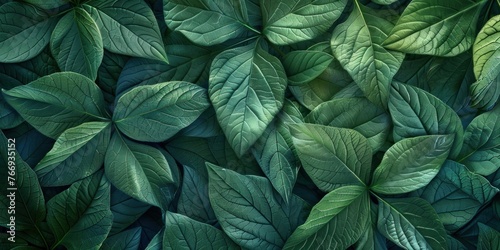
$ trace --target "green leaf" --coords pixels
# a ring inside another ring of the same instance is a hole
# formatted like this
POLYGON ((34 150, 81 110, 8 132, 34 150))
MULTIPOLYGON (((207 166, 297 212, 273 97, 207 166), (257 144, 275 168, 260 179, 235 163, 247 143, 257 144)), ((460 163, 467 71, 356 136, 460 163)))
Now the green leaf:
POLYGON ((15 127, 19 125, 24 121, 22 117, 7 103, 2 95, 0 95, 0 129, 10 129, 15 127))
POLYGON ((476 249, 481 250, 492 250, 496 249, 498 250, 500 246, 500 233, 494 229, 488 226, 481 223, 478 223, 479 229, 478 248, 476 249))
POLYGON ((312 39, 323 33, 339 18, 347 3, 347 0, 336 0, 332 1, 322 0, 300 0, 278 1, 268 1, 260 0, 260 5, 262 13, 263 23, 263 33, 270 42, 279 45, 293 44, 298 42, 312 39))
POLYGON ((482 206, 489 202, 499 190, 494 187, 482 176, 472 173, 462 165, 452 161, 446 161, 437 176, 425 187, 416 191, 415 194, 428 201, 436 211, 446 230, 453 232, 459 229, 472 219, 482 206))
POLYGON ((365 231, 369 225, 370 208, 368 192, 365 187, 357 186, 343 186, 330 192, 322 198, 320 202, 313 207, 305 223, 298 227, 288 239, 284 249, 346 249, 357 241, 365 231))
POLYGON ((468 250, 460 241, 453 237, 449 235, 447 237, 447 241, 448 249, 451 250, 468 250))
POLYGON ((367 139, 353 129, 338 128, 312 124, 293 124, 289 126, 295 147, 304 169, 318 187, 325 192, 329 192, 341 186, 350 185, 358 185, 365 186, 370 183, 370 170, 372 151, 368 144, 367 139))
POLYGON ((370 202, 370 209, 369 224, 366 231, 362 235, 355 245, 355 250, 369 250, 388 249, 387 244, 387 240, 382 234, 378 232, 377 228, 378 212, 378 205, 373 202, 370 202))
POLYGON ((403 198, 381 199, 379 197, 378 229, 384 236, 399 246, 405 249, 447 249, 446 234, 443 226, 440 221, 438 216, 430 204, 424 200, 419 198, 403 198))
POLYGON ((389 5, 394 3, 398 1, 399 0, 373 0, 371 1, 377 4, 384 5, 389 5))
POLYGON ((101 171, 82 180, 74 183, 69 188, 50 199, 47 204, 47 221, 49 226, 56 238, 56 242, 53 248, 62 245, 69 249, 98 249, 106 238, 111 227, 112 221, 112 214, 109 207, 110 191, 110 185, 101 171))
POLYGON ((183 166, 184 174, 182 184, 181 192, 177 206, 178 212, 201 222, 208 223, 213 223, 217 220, 210 204, 210 201, 208 195, 208 182, 206 174, 202 175, 195 170, 187 166, 183 166))
POLYGON ((5 98, 10 105, 31 125, 43 134, 51 138, 55 139, 61 135, 66 129, 91 121, 106 120, 107 115, 105 109, 105 105, 101 90, 88 78, 79 74, 71 72, 62 72, 53 74, 38 79, 27 85, 20 86, 3 92, 5 98))
POLYGON ((259 40, 247 46, 226 50, 218 55, 213 61, 210 73, 209 92, 210 99, 216 111, 218 120, 229 142, 239 157, 243 155, 263 133, 268 125, 279 111, 283 105, 286 86, 286 75, 280 61, 262 48, 259 40))
POLYGON ((305 122, 320 124, 335 127, 350 128, 355 130, 362 134, 367 140, 372 149, 372 152, 377 152, 384 144, 388 135, 389 135, 391 122, 390 117, 384 110, 374 105, 365 98, 336 98, 334 99, 320 104, 305 117, 305 122))
POLYGON ((247 11, 248 6, 246 1, 233 1, 229 0, 215 1, 189 0, 170 0, 164 2, 164 15, 167 26, 171 29, 180 32, 193 42, 199 45, 209 46, 222 43, 232 38, 237 38, 249 30, 260 33, 249 25, 250 20, 247 11))
POLYGON ((452 56, 457 55, 469 49, 472 45, 476 31, 476 23, 483 5, 488 1, 484 0, 456 0, 452 5, 446 0, 413 0, 406 8, 399 19, 397 23, 383 44, 386 48, 414 54, 421 54, 441 56, 452 56))
POLYGON ((334 56, 339 60, 341 64, 348 72, 370 101, 382 107, 386 108, 389 95, 389 88, 393 77, 398 70, 404 58, 404 53, 386 50, 381 44, 388 35, 393 24, 380 16, 380 14, 366 7, 355 1, 353 10, 346 21, 335 28, 332 35, 331 44, 334 56))
POLYGON ((184 215, 167 212, 165 216, 165 228, 163 236, 163 249, 170 249, 179 250, 183 249, 187 250, 194 249, 237 249, 238 247, 230 238, 221 231, 213 226, 196 221, 185 216, 184 215))
POLYGON ((12 2, 0 5, 0 16, 4 17, 0 21, 0 63, 14 63, 28 60, 39 54, 49 42, 51 33, 57 23, 57 18, 51 18, 49 14, 31 5, 23 4, 19 2, 12 2))
POLYGON ((498 83, 499 79, 500 61, 497 59, 500 54, 500 14, 491 18, 482 28, 478 34, 474 43, 473 48, 474 74, 478 81, 472 85, 470 87, 472 98, 472 105, 481 108, 490 108, 497 102, 500 95, 500 84, 498 83))
POLYGON ((102 62, 98 70, 98 79, 97 84, 101 89, 103 93, 105 99, 108 103, 112 103, 117 99, 115 98, 116 94, 117 82, 125 66, 129 59, 127 56, 116 54, 105 50, 102 62))
POLYGON ((500 166, 500 106, 492 110, 475 117, 465 130, 464 141, 461 153, 457 158, 459 162, 463 163, 465 165, 473 172, 485 175, 489 175, 496 171, 500 166))
POLYGON ((459 117, 451 108, 436 97, 418 88, 408 85, 397 83, 393 83, 389 103, 389 109, 394 125, 393 136, 396 141, 407 138, 424 135, 437 135, 450 134, 454 135, 454 140, 450 155, 452 158, 457 156, 461 150, 463 139, 463 128, 459 117))
POLYGON ((267 179, 255 176, 244 176, 230 170, 221 168, 207 162, 209 177, 209 195, 210 201, 220 224, 225 232, 231 239, 244 248, 255 249, 263 248, 268 249, 281 249, 288 238, 298 225, 303 222, 303 209, 305 206, 305 202, 296 196, 292 196, 287 204, 277 193, 275 193, 271 184, 267 179))
POLYGON ((109 237, 102 243, 101 249, 113 249, 132 250, 139 249, 139 245, 140 243, 142 230, 141 227, 135 227, 135 228, 127 230, 109 237))
POLYGON ((52 9, 60 7, 68 3, 68 1, 66 0, 22 0, 22 2, 24 2, 35 5, 36 6, 45 9, 52 9))
POLYGON ((427 136, 420 136, 412 138, 404 139, 396 143, 387 150, 380 164, 375 170, 373 174, 373 181, 371 190, 381 194, 400 194, 412 191, 427 185, 437 174, 441 166, 447 158, 453 141, 453 135, 431 135, 427 136))
POLYGON ((283 62, 284 67, 287 73, 289 83, 292 85, 297 85, 309 82, 320 75, 321 73, 325 71, 330 64, 334 59, 330 54, 320 51, 293 51, 285 55, 283 62))
POLYGON ((160 230, 151 240, 145 249, 146 250, 162 250, 163 248, 163 238, 164 230, 160 230))
POLYGON ((58 22, 51 36, 50 43, 51 51, 58 63, 60 69, 64 71, 71 71, 79 73, 88 77, 94 81, 97 77, 97 72, 103 58, 103 44, 101 34, 97 25, 88 13, 84 9, 77 7, 62 17, 58 22))
POLYGON ((186 82, 176 82, 168 82, 145 86, 139 86, 122 95, 118 100, 113 116, 113 120, 121 132, 135 140, 153 142, 160 142, 170 138, 179 131, 193 122, 209 105, 207 94, 205 89, 196 85, 186 82))
POLYGON ((76 181, 91 175, 101 168, 103 163, 106 150, 109 143, 111 132, 111 127, 109 122, 89 122, 64 131, 56 141, 53 147, 41 161, 36 166, 34 170, 38 177, 41 185, 45 187, 70 185, 76 181))
POLYGON ((110 209, 113 214, 113 223, 112 227, 110 231, 110 236, 120 232, 128 227, 136 221, 140 217, 151 207, 150 205, 137 200, 127 195, 121 191, 112 187, 110 197, 110 209))
POLYGON ((163 61, 167 61, 166 55, 157 21, 156 20, 152 11, 144 1, 138 0, 112 0, 108 1, 92 0, 83 4, 83 8, 90 14, 97 24, 103 38, 103 47, 112 52, 137 57, 141 57, 163 61))

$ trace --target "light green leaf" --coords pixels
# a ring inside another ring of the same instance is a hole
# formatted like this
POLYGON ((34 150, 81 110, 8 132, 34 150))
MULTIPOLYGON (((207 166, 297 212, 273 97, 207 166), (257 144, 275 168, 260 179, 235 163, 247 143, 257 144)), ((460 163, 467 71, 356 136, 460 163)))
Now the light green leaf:
POLYGON ((500 14, 491 18, 481 29, 477 36, 473 46, 473 52, 474 72, 477 82, 470 86, 472 98, 472 105, 481 108, 490 108, 497 102, 500 95, 500 84, 498 83, 499 79, 500 61, 498 58, 500 55, 500 14))
POLYGON ((14 63, 28 60, 39 54, 49 42, 51 33, 57 23, 57 18, 51 18, 48 13, 33 6, 17 2, 10 2, 0 6, 0 20, 0 63, 14 63))
POLYGON ((347 0, 299 0, 277 1, 270 1, 260 0, 260 5, 262 13, 263 23, 263 33, 271 43, 279 45, 293 44, 302 41, 309 40, 325 32, 340 16, 347 3, 347 0))
POLYGON ((249 23, 250 22, 247 10, 247 2, 241 0, 233 1, 229 0, 215 1, 193 0, 170 0, 164 2, 164 12, 166 24, 170 29, 181 32, 183 34, 194 43, 201 45, 207 46, 219 44, 232 38, 236 38, 242 35, 248 30, 259 33, 256 29, 252 28, 249 23))
POLYGON ((217 220, 214 213, 213 209, 212 209, 208 195, 208 182, 206 174, 200 174, 195 170, 187 166, 183 166, 184 172, 181 190, 177 206, 177 211, 180 213, 204 223, 213 223, 217 220))
POLYGON ((293 51, 285 55, 283 62, 284 67, 287 73, 289 83, 292 85, 297 85, 309 82, 320 75, 325 71, 330 64, 334 59, 330 54, 320 51, 298 51, 293 51))
POLYGON ((305 202, 296 196, 292 196, 287 204, 274 190, 270 182, 265 178, 254 176, 244 176, 230 170, 221 168, 207 162, 209 177, 209 198, 218 220, 226 234, 235 242, 243 248, 254 249, 281 249, 288 238, 299 224, 303 223, 303 209, 305 206, 305 202))
POLYGON ((341 186, 350 185, 358 185, 365 186, 370 183, 370 168, 372 155, 372 151, 366 139, 359 133, 352 129, 338 128, 313 124, 291 124, 289 126, 295 147, 304 169, 318 187, 325 192, 329 192, 341 186))
POLYGON ((50 228, 55 235, 56 241, 53 247, 60 246, 64 246, 69 249, 98 249, 106 238, 112 225, 112 214, 109 207, 110 191, 110 185, 101 171, 82 180, 74 183, 66 190, 58 194, 48 201, 47 206, 47 221, 50 228))
POLYGON ((166 209, 168 202, 162 191, 173 181, 172 174, 168 163, 161 151, 151 146, 134 142, 126 138, 116 131, 112 137, 105 156, 105 172, 107 177, 112 184, 121 191, 130 196, 138 200, 161 208, 166 209))
POLYGON ((500 233, 494 229, 488 226, 481 223, 478 223, 479 230, 478 245, 478 250, 498 250, 500 246, 500 233))
POLYGON ((132 250, 139 249, 141 239, 142 227, 135 227, 135 228, 127 230, 111 236, 106 239, 103 243, 101 249, 111 249, 132 250))
POLYGON ((79 74, 71 72, 61 72, 52 74, 38 79, 27 85, 20 86, 3 92, 5 98, 10 105, 31 125, 43 134, 51 138, 56 139, 63 132, 67 129, 90 121, 106 120, 107 115, 105 109, 105 105, 101 90, 88 78, 79 74))
POLYGON ((261 47, 260 40, 246 46, 227 50, 218 55, 213 61, 210 73, 209 92, 210 99, 216 111, 218 120, 229 142, 239 157, 243 155, 263 133, 268 125, 279 111, 283 105, 286 86, 286 77, 283 67, 278 59, 267 52, 261 47))
POLYGON ((365 98, 336 98, 334 99, 320 104, 305 117, 305 122, 331 126, 336 127, 350 128, 355 130, 362 134, 367 140, 372 149, 372 152, 377 152, 384 144, 390 132, 390 127, 391 123, 390 116, 382 109, 374 105, 365 98))
POLYGON ((41 185, 45 187, 70 185, 76 181, 91 175, 101 168, 103 163, 106 150, 109 143, 111 132, 111 127, 109 122, 88 122, 67 130, 61 134, 50 151, 45 156, 36 166, 34 170, 38 177, 41 185))
POLYGON ((207 94, 205 89, 196 85, 186 82, 175 81, 143 86, 139 86, 122 95, 118 100, 113 116, 113 120, 121 132, 135 140, 153 142, 160 142, 170 138, 179 131, 193 122, 209 105, 207 94))
POLYGON ((441 56, 452 56, 457 55, 467 50, 472 46, 476 29, 476 23, 482 7, 488 1, 484 0, 455 0, 452 5, 448 0, 413 0, 405 9, 395 26, 383 44, 386 48, 414 54, 421 54, 441 56))
POLYGON ((452 158, 457 156, 461 150, 463 139, 463 129, 461 121, 455 111, 436 97, 418 88, 412 86, 393 82, 389 102, 389 109, 394 125, 393 136, 396 141, 407 138, 424 135, 437 135, 450 134, 454 135, 454 140, 450 155, 452 158))
POLYGON ((110 235, 113 235, 122 231, 128 227, 132 224, 144 214, 151 206, 143 202, 137 200, 127 195, 121 191, 112 187, 110 197, 110 209, 113 214, 113 222, 112 227, 110 231, 110 235))
POLYGON ((390 84, 394 75, 396 74, 404 58, 404 53, 386 50, 381 44, 388 35, 393 24, 384 18, 378 13, 366 7, 355 1, 353 10, 346 21, 335 28, 332 35, 331 45, 334 55, 348 72, 370 101, 384 108, 387 106, 390 84))
POLYGON ((284 249, 346 249, 357 241, 366 230, 369 225, 370 208, 368 192, 365 187, 357 186, 343 186, 330 192, 322 198, 320 202, 313 207, 305 223, 298 227, 288 239, 284 249))
POLYGON ((436 211, 446 230, 453 232, 459 229, 472 219, 483 205, 487 204, 499 191, 494 187, 482 176, 472 173, 462 165, 452 161, 446 161, 437 176, 425 187, 416 191, 415 194, 428 201, 436 211))
POLYGON ((371 190, 381 194, 400 194, 412 191, 427 185, 438 173, 441 166, 447 158, 453 141, 453 135, 431 135, 427 136, 420 136, 412 138, 404 139, 396 143, 387 150, 380 164, 375 170, 373 174, 373 181, 371 190))
POLYGON ((188 250, 195 249, 237 249, 238 247, 230 238, 221 231, 213 226, 196 221, 185 216, 184 215, 167 212, 165 216, 165 228, 163 236, 163 249, 181 250, 182 249, 188 250))
POLYGON ((384 236, 399 246, 405 249, 447 249, 446 234, 443 226, 440 221, 438 216, 430 204, 421 198, 401 198, 383 199, 379 198, 378 229, 384 236))
POLYGON ((50 46, 52 54, 57 61, 60 69, 64 71, 73 71, 85 75, 94 81, 97 77, 97 72, 103 58, 103 44, 101 34, 97 25, 88 13, 84 9, 77 7, 65 15, 60 19, 51 35, 50 46))
POLYGON ((112 0, 108 1, 92 0, 83 4, 83 8, 90 14, 97 24, 103 38, 103 47, 112 52, 137 57, 141 57, 163 61, 167 61, 166 55, 157 21, 151 9, 146 2, 139 0, 112 0))
POLYGON ((485 175, 489 175, 496 171, 500 166, 500 105, 491 111, 486 112, 474 118, 465 130, 464 141, 461 153, 457 158, 459 162, 465 165, 473 172, 485 175))

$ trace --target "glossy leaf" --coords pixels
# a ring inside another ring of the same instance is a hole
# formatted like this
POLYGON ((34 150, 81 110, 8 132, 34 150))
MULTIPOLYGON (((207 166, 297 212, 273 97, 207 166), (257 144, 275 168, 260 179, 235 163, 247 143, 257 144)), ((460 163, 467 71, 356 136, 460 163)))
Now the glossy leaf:
POLYGON ((397 194, 406 193, 417 189, 427 185, 436 175, 448 156, 453 140, 451 135, 432 135, 430 136, 420 136, 402 140, 396 143, 387 150, 380 164, 375 170, 373 174, 373 181, 371 190, 381 194, 397 194))
POLYGON ((318 51, 293 51, 284 56, 283 65, 286 70, 288 78, 289 83, 297 85, 309 82, 320 75, 329 65, 333 61, 333 57, 329 54, 324 52, 318 51))
POLYGON ((294 124, 289 125, 294 144, 304 169, 318 187, 325 192, 329 192, 341 186, 350 185, 355 185, 366 186, 370 181, 370 170, 372 151, 365 137, 352 129, 338 128, 320 125, 310 124, 294 124))
POLYGON ((60 69, 64 71, 70 71, 79 73, 88 77, 94 81, 97 77, 97 72, 102 60, 104 51, 101 34, 97 25, 88 13, 84 9, 77 7, 62 17, 58 22, 52 33, 50 41, 51 51, 58 63, 60 69))
POLYGON ((158 142, 166 140, 194 121, 209 106, 206 90, 196 85, 186 82, 166 82, 153 85, 143 86, 139 86, 129 91, 119 98, 113 116, 113 120, 120 131, 135 140, 153 142, 158 142))
POLYGON ((209 95, 216 112, 218 120, 230 144, 239 156, 243 155, 255 142, 262 134, 283 105, 286 85, 286 75, 280 61, 262 48, 260 40, 247 46, 226 50, 218 55, 213 61, 210 72, 209 95))
POLYGON ((106 150, 109 143, 111 132, 111 127, 109 122, 89 122, 64 131, 56 141, 53 147, 37 165, 34 170, 38 177, 41 185, 45 187, 70 185, 76 181, 91 175, 101 168, 103 163, 106 150))
POLYGON ((260 5, 262 13, 263 23, 263 33, 271 43, 282 45, 290 44, 311 39, 316 37, 327 30, 340 16, 347 3, 347 0, 336 0, 332 1, 318 0, 300 0, 278 1, 267 1, 261 0, 260 5))
POLYGON ((0 5, 0 63, 14 63, 28 60, 39 54, 49 42, 51 33, 57 21, 57 18, 51 18, 49 14, 31 5, 24 4, 20 2, 13 2, 0 5))
POLYGON ((362 5, 357 1, 355 1, 353 10, 346 21, 335 28, 332 35, 331 44, 333 55, 339 60, 341 64, 349 73, 368 99, 381 107, 386 108, 389 95, 389 88, 393 77, 399 68, 404 58, 404 54, 399 52, 390 51, 381 46, 382 42, 386 39, 393 25, 378 13, 362 5))
POLYGON ((476 23, 481 9, 487 0, 456 0, 452 5, 449 1, 443 0, 413 0, 405 9, 392 31, 384 42, 384 47, 408 53, 433 55, 442 56, 450 56, 457 55, 469 49, 472 45, 474 39, 476 23))
POLYGON ((334 190, 329 193, 318 203, 313 207, 305 223, 298 227, 293 233, 287 241, 284 249, 319 249, 346 249, 357 241, 365 231, 369 225, 370 207, 368 193, 364 187, 358 186, 344 186, 334 190))
POLYGON ((70 72, 62 72, 53 74, 38 79, 27 85, 20 86, 3 92, 5 98, 10 105, 31 125, 43 134, 54 139, 67 129, 81 124, 85 122, 93 121, 106 120, 107 115, 105 109, 104 99, 100 90, 90 79, 79 74, 70 72))
POLYGON ((292 196, 288 203, 285 203, 283 199, 275 193, 272 186, 268 180, 262 177, 250 176, 244 176, 230 170, 221 168, 208 163, 207 165, 209 176, 209 195, 210 201, 220 224, 225 233, 235 242, 242 247, 254 249, 260 248, 273 249, 281 249, 287 239, 292 233, 298 225, 302 223, 303 209, 306 203, 296 196, 292 196))

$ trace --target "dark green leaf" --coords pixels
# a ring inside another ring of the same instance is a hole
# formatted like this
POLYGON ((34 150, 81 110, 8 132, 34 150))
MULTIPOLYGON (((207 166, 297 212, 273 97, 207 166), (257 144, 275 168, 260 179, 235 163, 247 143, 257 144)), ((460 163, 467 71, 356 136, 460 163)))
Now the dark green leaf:
POLYGON ((53 145, 55 141, 54 140, 43 135, 27 123, 23 123, 14 129, 6 131, 6 136, 16 139, 16 147, 20 156, 27 164, 33 168, 37 165, 42 158, 49 152, 53 145))
POLYGON ((143 214, 152 206, 137 200, 127 195, 116 188, 112 188, 110 198, 110 209, 113 214, 113 223, 112 227, 110 231, 110 235, 113 235, 123 230, 132 224, 143 214))
POLYGON ((130 229, 114 235, 109 237, 104 241, 102 245, 102 249, 111 249, 132 250, 139 249, 140 238, 142 230, 141 227, 135 227, 137 228, 130 229))
POLYGON ((129 59, 127 56, 116 54, 105 50, 102 62, 98 70, 98 79, 97 83, 102 90, 105 100, 109 103, 114 103, 115 99, 117 84, 118 79, 122 72, 122 71, 129 59))
POLYGON ((66 4, 67 4, 68 0, 22 0, 22 1, 27 3, 32 4, 41 8, 48 9, 52 9, 60 7, 66 4))
POLYGON ((478 246, 478 250, 496 250, 500 249, 500 233, 494 229, 481 223, 478 223, 479 228, 480 232, 479 233, 478 246))
POLYGON ((187 166, 184 166, 184 173, 181 192, 177 206, 178 212, 188 216, 189 217, 205 223, 212 223, 216 221, 215 215, 210 203, 208 196, 208 180, 206 175, 201 175, 195 170, 187 166))
POLYGON ((286 70, 288 78, 289 83, 297 85, 309 82, 320 75, 330 64, 334 59, 330 54, 324 52, 318 51, 293 51, 284 56, 283 65, 286 70))

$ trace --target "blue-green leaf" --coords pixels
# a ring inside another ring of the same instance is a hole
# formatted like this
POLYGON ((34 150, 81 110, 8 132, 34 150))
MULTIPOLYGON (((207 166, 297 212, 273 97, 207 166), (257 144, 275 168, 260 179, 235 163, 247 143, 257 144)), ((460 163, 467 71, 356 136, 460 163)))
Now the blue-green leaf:
POLYGON ((499 232, 492 228, 488 226, 481 223, 478 223, 479 229, 478 248, 476 249, 481 250, 491 250, 498 249, 500 246, 500 232, 499 232))
POLYGON ((110 209, 113 214, 113 223, 112 227, 110 231, 110 236, 120 232, 132 224, 151 207, 150 205, 132 198, 116 188, 112 188, 110 198, 110 209))
POLYGON ((212 223, 217 220, 208 197, 208 180, 206 175, 201 175, 195 170, 187 166, 184 166, 184 173, 181 190, 177 207, 178 212, 188 216, 189 217, 205 223, 212 223))
POLYGON ((285 55, 283 59, 283 64, 288 76, 288 80, 291 85, 297 85, 309 82, 320 75, 330 64, 334 59, 330 54, 320 51, 305 50, 303 51, 293 51, 285 55))
POLYGON ((102 245, 102 249, 111 249, 132 250, 139 249, 139 242, 140 244, 142 230, 141 227, 135 227, 135 228, 127 230, 109 237, 104 241, 102 245))

